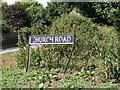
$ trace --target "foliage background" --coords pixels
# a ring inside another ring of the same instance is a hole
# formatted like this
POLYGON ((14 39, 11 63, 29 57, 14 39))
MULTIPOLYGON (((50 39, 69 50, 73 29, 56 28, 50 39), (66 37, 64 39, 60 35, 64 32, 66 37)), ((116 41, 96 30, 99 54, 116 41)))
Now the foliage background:
MULTIPOLYGON (((21 48, 17 54, 16 58, 17 58, 18 67, 20 68, 24 68, 26 67, 28 48, 28 36, 31 35, 37 35, 58 34, 74 34, 75 38, 75 45, 73 54, 69 68, 72 69, 84 70, 85 72, 90 71, 90 72, 94 71, 99 74, 102 78, 113 79, 119 80, 120 78, 120 69, 119 46, 119 33, 120 25, 119 27, 120 19, 120 4, 119 2, 113 3, 109 2, 101 3, 74 3, 56 2, 52 2, 47 4, 49 5, 45 8, 43 8, 43 6, 37 2, 16 2, 16 3, 10 6, 8 6, 6 2, 2 6, 3 19, 2 27, 3 32, 7 32, 14 31, 23 32, 23 34, 18 36, 18 46, 21 48), (76 12, 72 15, 70 14, 72 11, 76 12)), ((59 68, 57 67, 63 68, 65 67, 66 61, 69 56, 69 53, 71 49, 71 45, 41 45, 43 46, 31 50, 31 68, 34 69, 44 68, 45 67, 50 70, 52 68, 59 68)))

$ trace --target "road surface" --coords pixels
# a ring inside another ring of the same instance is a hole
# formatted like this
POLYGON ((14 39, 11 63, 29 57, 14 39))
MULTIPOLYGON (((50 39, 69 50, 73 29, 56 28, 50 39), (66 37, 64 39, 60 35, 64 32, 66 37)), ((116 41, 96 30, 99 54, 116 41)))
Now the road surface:
MULTIPOLYGON (((12 48, 10 48, 1 50, 0 53, 1 54, 12 52, 18 51, 20 48, 16 47, 12 48)), ((30 46, 33 48, 37 48, 37 46, 30 46)))

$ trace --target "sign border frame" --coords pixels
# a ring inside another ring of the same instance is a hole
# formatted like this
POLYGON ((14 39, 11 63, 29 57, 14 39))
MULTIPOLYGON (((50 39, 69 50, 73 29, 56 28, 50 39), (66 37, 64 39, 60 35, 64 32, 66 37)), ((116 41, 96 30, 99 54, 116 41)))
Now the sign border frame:
POLYGON ((70 42, 66 43, 61 42, 63 43, 35 43, 37 44, 31 43, 31 38, 30 40, 31 36, 62 36, 60 35, 30 35, 29 38, 29 44, 31 45, 35 45, 42 44, 40 45, 45 44, 74 44, 74 35, 72 34, 63 34, 63 36, 66 35, 66 36, 69 35, 73 36, 73 42, 68 43, 70 42))

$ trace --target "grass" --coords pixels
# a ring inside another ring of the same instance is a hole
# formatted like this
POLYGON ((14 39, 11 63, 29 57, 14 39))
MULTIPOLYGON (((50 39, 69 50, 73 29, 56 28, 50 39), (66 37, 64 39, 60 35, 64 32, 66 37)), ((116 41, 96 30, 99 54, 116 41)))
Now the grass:
POLYGON ((19 70, 7 71, 7 69, 3 69, 3 78, 1 82, 0 83, 2 86, 2 88, 44 88, 48 86, 50 86, 51 80, 56 77, 57 74, 55 72, 49 71, 44 71, 40 72, 36 71, 32 71, 27 73, 24 72, 24 70, 19 70))
POLYGON ((2 67, 2 80, 0 80, 0 85, 2 85, 2 88, 116 88, 120 88, 120 85, 118 83, 114 83, 113 84, 114 80, 102 82, 99 75, 96 74, 96 72, 82 71, 70 70, 68 69, 66 74, 64 76, 63 71, 64 70, 59 68, 55 69, 53 68, 49 70, 45 69, 45 66, 44 68, 40 68, 36 70, 31 70, 30 68, 29 72, 26 73, 24 69, 18 69, 18 67, 14 65, 16 65, 16 64, 14 56, 15 56, 15 52, 11 52, 13 53, 7 53, 3 55, 3 59, 4 61, 2 67))
MULTIPOLYGON (((80 77, 82 76, 75 73, 77 72, 74 72, 71 74, 68 73, 66 74, 65 75, 60 73, 60 69, 51 69, 50 71, 46 70, 42 70, 42 69, 35 71, 37 70, 32 70, 27 73, 22 69, 21 70, 19 69, 14 70, 10 71, 7 70, 9 69, 3 68, 3 76, 2 81, 0 81, 1 86, 2 84, 2 88, 120 88, 118 84, 114 84, 111 82, 100 83, 99 81, 99 83, 92 79, 95 77, 91 77, 88 75, 87 74, 83 76, 87 76, 86 78, 82 77, 80 77)), ((80 71, 79 73, 81 73, 80 71)))
POLYGON ((18 51, 14 52, 9 52, 2 54, 0 54, 0 56, 10 55, 13 54, 14 54, 18 51))
POLYGON ((77 72, 78 73, 80 74, 75 74, 77 73, 75 72, 76 73, 70 74, 63 75, 63 79, 61 80, 57 86, 59 88, 117 88, 120 86, 118 84, 114 84, 111 82, 98 82, 96 79, 95 81, 95 77, 90 75, 91 74, 85 74, 82 76, 80 76, 84 73, 82 72, 77 72))

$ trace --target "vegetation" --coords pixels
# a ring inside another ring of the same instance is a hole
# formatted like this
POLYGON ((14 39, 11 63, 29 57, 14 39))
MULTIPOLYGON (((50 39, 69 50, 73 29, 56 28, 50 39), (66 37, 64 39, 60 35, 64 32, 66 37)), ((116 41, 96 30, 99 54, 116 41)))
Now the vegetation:
MULTIPOLYGON (((96 81, 94 76, 91 76, 91 74, 88 70, 87 72, 82 71, 80 72, 76 72, 72 74, 69 74, 63 75, 63 78, 57 86, 59 88, 118 88, 118 85, 116 84, 112 84, 112 82, 100 83, 98 85, 97 81, 96 81)), ((91 73, 94 74, 95 76, 95 73, 91 73)))
POLYGON ((2 56, 12 54, 17 52, 9 52, 7 53, 1 54, 0 56, 2 56))
POLYGON ((1 84, 3 88, 56 88, 54 87, 59 88, 111 88, 115 89, 120 87, 118 84, 112 83, 115 81, 113 80, 112 80, 108 82, 103 83, 99 82, 96 81, 94 77, 95 76, 91 76, 90 72, 85 73, 83 72, 75 72, 71 74, 68 74, 64 75, 60 74, 60 69, 52 69, 48 71, 48 70, 41 69, 41 73, 40 71, 31 71, 27 73, 24 72, 24 70, 18 70, 8 71, 7 69, 3 68, 2 70, 3 72, 3 76, 1 81, 0 79, 0 86, 1 84))
MULTIPOLYGON (((106 78, 110 78, 119 79, 119 68, 115 68, 118 67, 119 67, 120 63, 118 61, 118 37, 114 28, 110 27, 96 25, 89 20, 91 19, 88 19, 82 16, 77 17, 73 15, 64 15, 63 17, 58 19, 52 24, 49 34, 64 34, 68 33, 70 34, 74 34, 75 38, 75 48, 71 62, 70 68, 73 68, 81 70, 82 68, 91 70, 98 69, 102 75, 104 73, 106 78)), ((32 50, 31 57, 31 66, 36 67, 36 66, 40 67, 48 67, 48 69, 49 69, 53 67, 59 68, 58 67, 64 68, 66 60, 67 60, 66 57, 68 57, 71 49, 71 46, 69 45, 44 45, 38 48, 39 49, 32 50)), ((18 54, 17 57, 18 65, 21 67, 25 66, 27 64, 25 63, 27 60, 27 52, 25 49, 21 49, 18 54)))
POLYGON ((79 12, 88 17, 93 18, 93 20, 94 22, 106 24, 110 26, 115 26, 119 31, 120 27, 119 24, 120 22, 119 17, 120 19, 119 13, 120 15, 120 2, 106 2, 98 3, 96 2, 92 3, 94 2, 90 3, 91 2, 86 3, 82 2, 84 3, 73 2, 75 3, 72 3, 75 8, 77 12, 79 12))
POLYGON ((56 75, 55 71, 46 71, 40 72, 34 71, 36 72, 31 71, 30 73, 26 73, 22 70, 17 70, 17 71, 15 70, 11 72, 12 71, 8 71, 4 69, 3 72, 3 77, 2 82, 1 84, 3 88, 45 88, 49 83, 50 85, 51 79, 52 79, 57 76, 56 75), (47 83, 46 84, 46 85, 43 84, 47 83))
MULTIPOLYGON (((29 14, 28 16, 26 12, 25 14, 25 11, 26 7, 21 5, 14 5, 8 6, 5 4, 2 5, 3 20, 7 21, 8 24, 12 25, 13 29, 17 31, 18 30, 22 27, 27 26, 29 27, 29 14)), ((4 31, 4 26, 3 29, 4 31)))
POLYGON ((4 20, 2 20, 2 26, 1 24, 2 28, 2 32, 5 33, 11 32, 12 27, 4 20))
POLYGON ((120 80, 120 68, 119 45, 119 7, 119 3, 76 3, 54 2, 48 3, 48 6, 45 8, 37 2, 17 2, 9 7, 5 2, 3 5, 3 24, 2 22, 4 32, 12 31, 11 28, 17 31, 23 32, 23 34, 18 36, 18 45, 21 49, 16 53, 16 60, 18 69, 12 70, 12 71, 3 67, 2 72, 3 70, 3 78, 1 82, 2 87, 13 88, 51 88, 49 87, 56 88, 120 88, 118 84, 120 80), (74 34, 75 40, 74 49, 73 53, 68 69, 67 73, 63 76, 63 71, 65 67, 67 60, 69 56, 69 52, 71 51, 71 45, 42 45, 37 48, 31 48, 31 57, 30 70, 28 73, 24 73, 24 70, 26 67, 28 56, 28 36, 31 35, 48 35, 48 34, 52 35, 65 34, 74 34))

